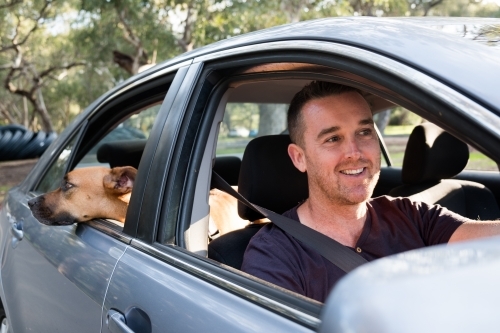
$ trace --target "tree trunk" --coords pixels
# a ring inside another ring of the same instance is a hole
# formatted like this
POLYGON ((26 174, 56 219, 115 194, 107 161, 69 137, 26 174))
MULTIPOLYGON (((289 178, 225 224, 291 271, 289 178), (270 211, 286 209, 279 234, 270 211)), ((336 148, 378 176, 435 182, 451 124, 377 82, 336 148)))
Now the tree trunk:
POLYGON ((50 116, 46 108, 41 90, 38 88, 37 90, 38 98, 35 99, 35 103, 34 104, 35 108, 35 112, 37 112, 40 116, 42 121, 43 129, 47 132, 52 132, 54 131, 50 116))
POLYGON ((376 113, 375 120, 376 124, 379 130, 382 135, 384 134, 384 131, 389 122, 391 113, 391 109, 387 109, 387 110, 381 112, 377 114, 376 113))
POLYGON ((27 128, 29 127, 29 115, 28 102, 26 97, 24 96, 22 97, 23 105, 23 118, 22 116, 24 126, 27 128))
POLYGON ((283 104, 259 104, 259 121, 258 136, 268 135, 273 134, 279 134, 287 128, 287 105, 283 104))

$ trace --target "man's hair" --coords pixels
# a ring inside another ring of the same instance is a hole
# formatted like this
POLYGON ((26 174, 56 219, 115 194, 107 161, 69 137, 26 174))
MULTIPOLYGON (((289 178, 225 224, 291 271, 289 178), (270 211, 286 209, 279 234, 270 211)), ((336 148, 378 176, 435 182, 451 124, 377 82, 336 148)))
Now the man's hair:
POLYGON ((294 96, 289 106, 287 118, 289 134, 292 142, 302 146, 303 134, 305 129, 303 122, 302 109, 306 103, 312 100, 332 96, 339 95, 343 93, 354 91, 362 94, 358 89, 340 84, 321 81, 313 81, 305 86, 298 92, 294 96))

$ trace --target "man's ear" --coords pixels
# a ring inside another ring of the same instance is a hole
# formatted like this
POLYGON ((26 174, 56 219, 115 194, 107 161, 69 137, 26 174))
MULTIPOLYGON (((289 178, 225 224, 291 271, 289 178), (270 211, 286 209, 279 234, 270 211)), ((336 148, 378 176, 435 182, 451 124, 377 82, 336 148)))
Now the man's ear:
POLYGON ((299 146, 293 143, 291 143, 288 147, 288 153, 294 165, 298 170, 302 172, 306 172, 307 168, 306 167, 305 157, 303 149, 299 146))
POLYGON ((116 193, 125 194, 131 192, 135 181, 137 171, 134 167, 126 166, 124 167, 116 167, 110 170, 110 173, 103 178, 103 184, 105 188, 110 190, 116 193))

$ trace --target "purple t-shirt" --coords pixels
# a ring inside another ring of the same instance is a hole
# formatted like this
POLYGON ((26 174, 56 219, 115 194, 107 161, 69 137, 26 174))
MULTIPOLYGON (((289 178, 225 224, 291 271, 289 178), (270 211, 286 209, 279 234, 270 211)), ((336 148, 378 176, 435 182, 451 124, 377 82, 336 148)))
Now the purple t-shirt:
MULTIPOLYGON (((385 196, 369 200, 367 204, 368 208, 367 218, 360 237, 356 244, 359 254, 369 261, 390 255, 426 246, 447 243, 453 233, 460 225, 469 220, 438 205, 430 205, 419 202, 414 202, 407 198, 394 198, 385 196)), ((336 283, 345 273, 310 247, 297 240, 272 223, 264 227, 251 239, 244 255, 242 270, 257 277, 321 302, 325 301, 330 291, 336 283)), ((299 221, 297 207, 282 214, 292 219, 299 221)))

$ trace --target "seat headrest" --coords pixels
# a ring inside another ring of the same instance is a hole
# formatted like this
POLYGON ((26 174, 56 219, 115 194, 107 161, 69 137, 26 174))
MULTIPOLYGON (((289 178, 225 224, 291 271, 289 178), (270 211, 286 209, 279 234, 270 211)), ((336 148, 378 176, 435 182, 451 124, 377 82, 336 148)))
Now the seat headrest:
POLYGON ((406 147, 402 170, 402 181, 406 184, 415 184, 430 181, 436 181, 453 177, 462 171, 465 167, 469 158, 469 151, 466 144, 432 123, 424 123, 414 128, 410 136, 406 147))
MULTIPOLYGON (((270 135, 256 138, 249 143, 246 148, 243 156, 239 178, 238 187, 239 192, 251 202, 280 214, 290 209, 308 197, 308 190, 307 175, 295 168, 288 154, 287 149, 291 141, 288 135, 270 135)), ((238 211, 241 218, 253 221, 262 218, 259 214, 242 204, 238 202, 238 211)))
POLYGON ((239 174, 241 166, 241 162, 240 158, 233 156, 221 156, 215 158, 213 169, 216 173, 224 179, 228 184, 232 185, 238 185, 239 174))
POLYGON ((112 168, 120 166, 131 166, 137 169, 143 153, 147 140, 127 140, 108 142, 100 146, 97 152, 97 158, 100 163, 109 163, 110 167, 112 168))

